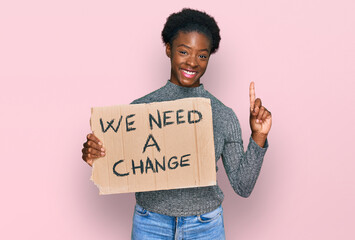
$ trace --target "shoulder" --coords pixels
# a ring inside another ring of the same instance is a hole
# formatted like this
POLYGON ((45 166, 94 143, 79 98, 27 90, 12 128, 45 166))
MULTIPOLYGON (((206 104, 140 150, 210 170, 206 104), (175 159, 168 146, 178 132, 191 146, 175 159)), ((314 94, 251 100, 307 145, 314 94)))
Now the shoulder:
POLYGON ((207 91, 206 92, 206 97, 210 98, 211 100, 211 102, 212 112, 216 115, 220 117, 223 116, 224 119, 233 120, 231 119, 236 119, 236 115, 233 109, 227 106, 213 95, 207 91))

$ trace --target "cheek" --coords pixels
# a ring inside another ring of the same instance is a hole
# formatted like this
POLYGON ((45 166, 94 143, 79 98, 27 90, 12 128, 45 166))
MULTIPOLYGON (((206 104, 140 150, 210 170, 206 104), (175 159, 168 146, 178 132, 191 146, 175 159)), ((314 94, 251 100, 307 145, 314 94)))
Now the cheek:
POLYGON ((201 69, 203 69, 204 72, 207 68, 208 62, 205 61, 200 63, 201 69))
POLYGON ((179 69, 181 64, 181 63, 180 59, 174 59, 172 62, 173 66, 175 69, 179 69))

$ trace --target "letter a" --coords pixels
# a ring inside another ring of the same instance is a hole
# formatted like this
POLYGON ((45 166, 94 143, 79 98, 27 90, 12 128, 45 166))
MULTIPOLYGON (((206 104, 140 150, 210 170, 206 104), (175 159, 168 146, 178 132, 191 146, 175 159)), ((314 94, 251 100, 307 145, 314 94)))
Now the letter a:
POLYGON ((157 143, 152 134, 149 134, 149 135, 146 142, 144 147, 143 149, 143 153, 144 153, 147 147, 157 146, 156 147, 157 149, 160 153, 160 149, 157 143), (152 144, 148 144, 151 138, 154 143, 152 144))

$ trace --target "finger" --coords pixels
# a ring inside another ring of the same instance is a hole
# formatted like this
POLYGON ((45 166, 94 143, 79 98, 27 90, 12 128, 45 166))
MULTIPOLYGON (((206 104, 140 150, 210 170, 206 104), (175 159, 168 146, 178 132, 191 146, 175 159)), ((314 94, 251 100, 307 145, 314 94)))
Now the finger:
POLYGON ((260 108, 262 105, 261 99, 259 98, 258 98, 255 100, 254 109, 252 112, 252 114, 254 117, 258 115, 260 110, 260 108))
POLYGON ((101 145, 100 145, 93 141, 89 140, 84 144, 84 148, 88 148, 86 149, 91 148, 96 149, 98 151, 105 152, 105 148, 101 145))
POLYGON ((265 110, 261 118, 262 121, 266 120, 270 114, 270 113, 265 107, 265 110))
POLYGON ((93 156, 94 155, 84 153, 82 156, 82 158, 86 163, 88 160, 92 160, 97 158, 93 156))
POLYGON ((88 154, 82 154, 82 158, 86 163, 87 161, 88 160, 89 160, 88 156, 86 155, 88 154))
POLYGON ((99 158, 101 156, 97 156, 89 153, 87 154, 83 154, 82 156, 83 160, 87 162, 87 161, 91 160, 95 160, 99 158))
POLYGON ((87 135, 87 140, 90 140, 98 144, 99 145, 103 145, 101 141, 92 133, 91 133, 87 135))
POLYGON ((89 154, 89 153, 97 155, 100 155, 101 153, 101 152, 93 148, 87 147, 86 149, 86 147, 82 149, 82 153, 85 154, 89 154), (98 153, 100 154, 97 154, 98 153))
POLYGON ((255 98, 255 91, 254 82, 251 82, 250 85, 249 89, 250 105, 250 111, 253 111, 254 110, 255 98))
POLYGON ((260 121, 261 120, 263 115, 265 111, 265 108, 262 106, 261 106, 257 116, 257 119, 260 121))
POLYGON ((255 101, 255 105, 254 103, 255 108, 259 108, 259 110, 262 105, 262 102, 260 98, 257 98, 255 101))
POLYGON ((103 151, 99 151, 93 148, 83 148, 82 151, 83 154, 89 154, 89 153, 95 156, 100 157, 105 156, 105 152, 103 151))

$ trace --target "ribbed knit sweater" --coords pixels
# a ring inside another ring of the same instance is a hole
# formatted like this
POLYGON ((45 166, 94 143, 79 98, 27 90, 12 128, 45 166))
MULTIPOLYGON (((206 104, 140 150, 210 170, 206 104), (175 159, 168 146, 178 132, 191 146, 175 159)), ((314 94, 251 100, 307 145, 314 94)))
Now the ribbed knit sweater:
MULTIPOLYGON (((218 171, 217 162, 222 157, 223 164, 230 183, 237 194, 243 197, 248 197, 251 193, 258 177, 266 150, 268 146, 267 140, 263 148, 256 144, 254 140, 250 137, 248 147, 246 153, 244 150, 240 126, 239 122, 233 110, 225 105, 205 89, 202 83, 197 87, 181 87, 167 80, 166 85, 138 99, 134 100, 131 104, 135 104, 168 101, 192 97, 202 97, 209 98, 211 102, 215 151, 216 171, 218 171)), ((197 215, 209 212, 217 208, 223 201, 224 195, 217 182, 217 185, 205 187, 185 188, 179 189, 139 192, 135 193, 137 203, 147 210, 154 212, 171 216, 186 216, 197 215)))

